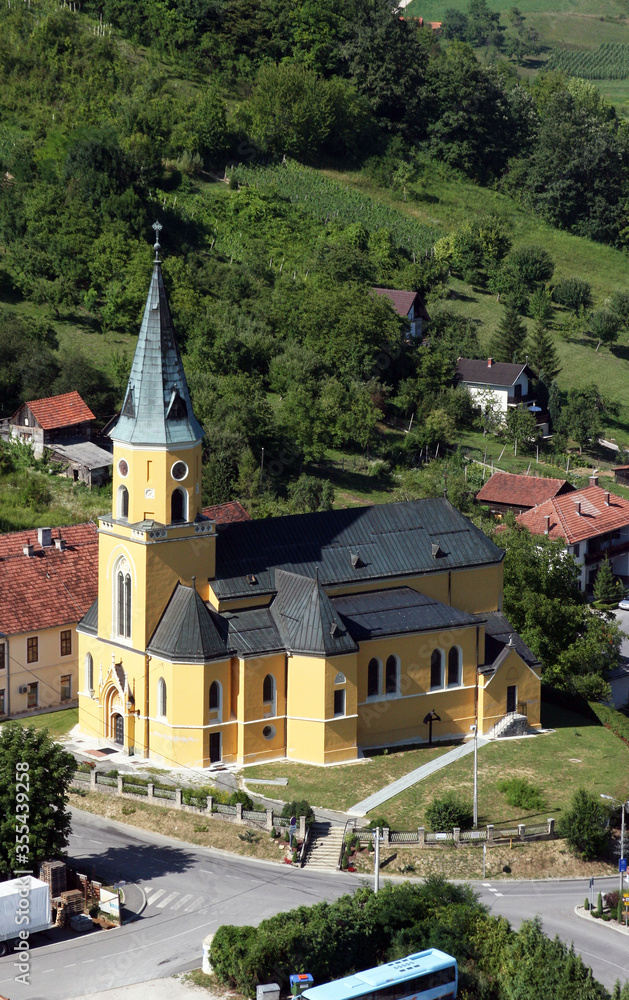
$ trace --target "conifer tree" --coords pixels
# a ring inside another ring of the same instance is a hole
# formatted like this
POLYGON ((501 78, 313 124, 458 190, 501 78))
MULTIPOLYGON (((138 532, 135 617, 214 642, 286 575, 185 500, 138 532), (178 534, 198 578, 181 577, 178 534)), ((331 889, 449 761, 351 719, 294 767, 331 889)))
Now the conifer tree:
POLYGON ((507 305, 491 342, 490 348, 493 359, 499 362, 511 362, 519 360, 523 357, 526 338, 526 329, 515 306, 507 305))
POLYGON ((618 581, 614 578, 611 566, 608 557, 605 557, 599 568, 594 584, 593 593, 596 602, 603 604, 615 604, 620 599, 621 591, 618 581))
POLYGON ((551 335, 545 322, 538 320, 535 324, 532 332, 527 339, 527 349, 529 364, 537 376, 542 378, 546 384, 550 384, 557 376, 561 370, 555 346, 551 335))

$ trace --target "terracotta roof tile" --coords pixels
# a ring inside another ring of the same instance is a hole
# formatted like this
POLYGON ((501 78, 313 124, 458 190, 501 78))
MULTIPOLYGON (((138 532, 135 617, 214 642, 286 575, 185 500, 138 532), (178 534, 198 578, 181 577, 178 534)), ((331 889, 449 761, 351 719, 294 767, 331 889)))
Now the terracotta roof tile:
POLYGON ((0 535, 0 632, 9 635, 78 622, 90 607, 97 595, 98 551, 98 536, 95 524, 90 522, 52 530, 53 539, 61 535, 67 546, 63 551, 53 545, 43 548, 38 542, 37 529, 0 535), (32 543, 34 552, 31 557, 24 555, 23 548, 28 542, 32 543))
POLYGON ((26 405, 41 425, 44 430, 48 430, 94 420, 95 416, 76 390, 75 390, 65 394, 27 402, 26 405))
POLYGON ((376 294, 382 296, 386 296, 391 302, 398 315, 402 317, 407 317, 410 310, 418 296, 417 292, 375 287, 371 290, 376 294))
POLYGON ((205 507, 201 510, 203 515, 213 520, 218 524, 224 524, 242 521, 250 521, 251 517, 239 501, 231 501, 222 504, 205 507))
POLYGON ((629 501, 607 492, 598 486, 590 486, 581 490, 554 497, 524 513, 517 515, 516 520, 533 533, 544 534, 546 529, 546 516, 550 516, 549 533, 551 538, 564 540, 570 545, 629 525, 629 501), (576 509, 580 503, 580 514, 576 509))
POLYGON ((491 477, 484 485, 475 497, 477 501, 485 503, 499 503, 527 507, 533 507, 557 495, 561 490, 571 486, 563 479, 548 478, 496 472, 491 477))

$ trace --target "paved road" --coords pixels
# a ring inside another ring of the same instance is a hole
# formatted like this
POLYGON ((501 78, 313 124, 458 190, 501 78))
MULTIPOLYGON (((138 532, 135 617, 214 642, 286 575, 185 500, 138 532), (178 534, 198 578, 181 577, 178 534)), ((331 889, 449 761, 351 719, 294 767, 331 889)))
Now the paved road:
MULTIPOLYGON (((0 960, 0 995, 15 1000, 64 1000, 183 971, 200 966, 202 938, 223 923, 255 923, 279 911, 325 899, 333 899, 361 883, 351 876, 307 871, 236 858, 208 850, 173 844, 159 835, 133 830, 88 814, 75 811, 69 854, 88 870, 93 865, 133 884, 126 887, 132 907, 144 908, 139 919, 118 930, 102 931, 57 942, 52 931, 32 942, 30 986, 15 983, 14 955, 0 960)), ((582 881, 556 883, 473 883, 484 902, 515 925, 539 912, 546 932, 573 942, 600 980, 611 987, 616 979, 629 980, 629 938, 577 918, 572 910, 586 896, 586 882, 582 881)), ((596 890, 615 887, 616 879, 596 880, 596 890)))

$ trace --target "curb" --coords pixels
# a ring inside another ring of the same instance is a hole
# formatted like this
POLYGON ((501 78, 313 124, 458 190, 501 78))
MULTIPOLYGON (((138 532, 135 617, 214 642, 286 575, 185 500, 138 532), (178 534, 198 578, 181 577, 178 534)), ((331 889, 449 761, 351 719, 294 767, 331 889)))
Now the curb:
POLYGON ((582 919, 593 922, 600 926, 609 928, 610 929, 625 936, 629 936, 629 928, 620 926, 617 922, 615 923, 606 921, 593 917, 590 913, 585 911, 583 906, 576 906, 574 909, 575 914, 582 919))

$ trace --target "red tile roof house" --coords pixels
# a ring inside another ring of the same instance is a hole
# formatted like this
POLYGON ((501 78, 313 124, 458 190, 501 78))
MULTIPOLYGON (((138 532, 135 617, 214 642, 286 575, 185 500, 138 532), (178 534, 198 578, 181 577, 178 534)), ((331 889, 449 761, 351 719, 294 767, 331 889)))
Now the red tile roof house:
POLYGON ((410 337, 415 338, 421 338, 423 333, 423 326, 431 320, 426 308, 425 304, 417 292, 375 287, 371 291, 378 295, 387 297, 398 315, 410 323, 410 337))
MULTIPOLYGON (((526 364, 495 362, 492 358, 482 359, 474 359, 458 358, 456 372, 458 382, 469 390, 474 402, 481 407, 491 405, 494 410, 506 417, 509 408, 521 405, 532 406, 536 404, 532 383, 535 374, 526 364)), ((548 415, 540 411, 535 415, 544 435, 549 431, 548 415)))
POLYGON ((580 567, 580 588, 591 594, 598 569, 605 556, 609 557, 614 574, 622 579, 625 583, 629 583, 629 501, 615 495, 598 486, 597 477, 591 477, 589 486, 583 489, 555 497, 517 516, 516 520, 535 534, 546 534, 555 539, 561 539, 580 567))
POLYGON ((63 441, 78 440, 89 440, 95 416, 76 390, 66 394, 23 403, 12 416, 5 421, 3 430, 12 436, 33 444, 35 456, 42 457, 44 447, 51 447, 63 441))
POLYGON ((489 506, 493 513, 500 514, 506 511, 521 513, 538 505, 555 496, 571 492, 575 489, 568 481, 561 479, 495 472, 476 495, 476 504, 489 506))
MULTIPOLYGON (((87 523, 59 528, 40 528, 0 535, 0 719, 77 705, 78 670, 76 626, 96 600, 98 588, 98 532, 95 523, 87 523)), ((203 514, 220 525, 251 519, 239 501, 204 508, 203 514)), ((101 668, 106 672, 110 665, 103 663, 101 668)))

